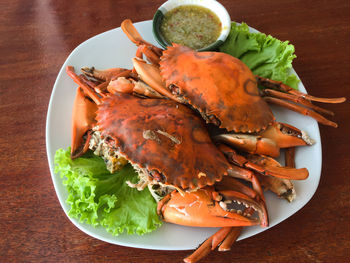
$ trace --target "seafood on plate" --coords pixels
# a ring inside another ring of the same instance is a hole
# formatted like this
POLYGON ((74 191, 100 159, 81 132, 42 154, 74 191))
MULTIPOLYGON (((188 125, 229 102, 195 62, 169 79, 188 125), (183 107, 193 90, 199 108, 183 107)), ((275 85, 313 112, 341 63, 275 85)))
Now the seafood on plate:
POLYGON ((175 44, 163 50, 143 40, 130 21, 126 19, 121 26, 126 34, 138 47, 133 63, 134 69, 115 68, 104 70, 92 68, 82 68, 83 74, 77 75, 73 67, 67 66, 66 71, 78 85, 73 111, 71 158, 77 158, 90 149, 104 159, 110 172, 120 169, 127 163, 131 163, 139 175, 139 183, 129 183, 130 187, 141 189, 148 187, 158 203, 157 213, 164 221, 182 225, 201 227, 222 227, 219 231, 207 240, 185 261, 194 263, 217 247, 222 251, 229 250, 244 226, 259 225, 268 227, 268 214, 261 185, 289 201, 293 200, 295 194, 291 180, 303 180, 309 176, 306 168, 283 167, 271 157, 279 156, 281 148, 312 145, 313 141, 306 133, 288 124, 277 122, 268 103, 274 103, 313 117, 321 123, 336 127, 335 123, 326 119, 320 113, 330 113, 312 104, 312 100, 334 103, 344 102, 345 98, 331 99, 321 99, 289 89, 285 84, 255 76, 241 61, 226 54, 215 52, 196 52, 186 47, 175 44), (257 83, 268 87, 260 92, 257 83), (149 63, 142 59, 145 54, 149 63))

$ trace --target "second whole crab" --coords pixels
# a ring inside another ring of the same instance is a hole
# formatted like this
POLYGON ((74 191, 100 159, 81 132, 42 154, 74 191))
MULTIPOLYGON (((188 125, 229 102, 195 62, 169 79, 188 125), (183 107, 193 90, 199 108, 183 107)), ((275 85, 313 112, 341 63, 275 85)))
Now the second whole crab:
POLYGON ((344 102, 345 98, 321 99, 293 90, 281 83, 254 76, 246 65, 229 55, 215 52, 197 52, 176 44, 163 50, 143 40, 128 18, 122 24, 122 28, 131 41, 138 46, 132 70, 117 68, 102 70, 83 68, 83 74, 77 75, 70 65, 65 70, 79 86, 74 104, 72 131, 72 158, 77 158, 90 149, 104 158, 108 169, 112 172, 130 162, 139 174, 140 182, 128 186, 140 189, 148 187, 158 203, 158 214, 165 222, 198 227, 222 227, 219 231, 205 241, 185 262, 196 262, 217 247, 221 251, 229 250, 237 238, 243 226, 259 225, 267 228, 269 221, 263 191, 263 187, 290 201, 294 200, 295 194, 291 180, 303 180, 309 176, 306 168, 283 167, 271 157, 279 156, 281 148, 291 148, 298 146, 312 145, 313 140, 300 130, 290 125, 276 122, 267 101, 313 117, 321 123, 336 127, 335 123, 326 119, 320 114, 328 111, 311 104, 311 100, 333 103, 344 102), (275 88, 260 92, 256 83, 275 88), (142 59, 144 54, 149 62, 142 59), (250 187, 243 181, 249 182, 250 187))

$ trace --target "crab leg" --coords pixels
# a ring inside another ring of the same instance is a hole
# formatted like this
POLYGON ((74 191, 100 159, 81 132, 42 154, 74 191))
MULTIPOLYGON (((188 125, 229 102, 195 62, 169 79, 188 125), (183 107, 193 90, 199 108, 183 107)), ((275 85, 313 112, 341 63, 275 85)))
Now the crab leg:
MULTIPOLYGON (((288 202, 292 202, 295 198, 296 196, 293 184, 292 184, 291 180, 284 179, 266 175, 258 174, 259 173, 256 174, 262 186, 267 190, 269 190, 276 194, 277 196, 281 198, 285 198, 288 202)), ((285 153, 286 155, 286 166, 290 167, 295 168, 295 162, 294 157, 295 151, 295 147, 291 147, 293 148, 287 148, 285 153)), ((279 164, 276 160, 275 166, 279 166, 279 164)))
POLYGON ((67 66, 66 69, 67 74, 80 86, 77 90, 76 97, 74 103, 72 117, 72 131, 71 154, 71 158, 73 159, 78 157, 85 153, 88 149, 91 135, 91 130, 96 123, 95 116, 96 118, 97 105, 101 103, 101 99, 94 90, 94 89, 87 84, 84 79, 77 75, 74 70, 74 67, 70 66, 67 66), (87 135, 87 137, 84 144, 84 135, 87 135), (93 101, 89 100, 92 99, 93 101))
POLYGON ((277 98, 269 97, 264 97, 265 101, 266 101, 273 104, 287 108, 291 110, 299 113, 303 115, 309 116, 313 118, 320 123, 326 125, 337 128, 338 126, 336 123, 331 121, 327 119, 321 115, 307 108, 302 107, 287 101, 282 100, 277 98))
POLYGON ((227 251, 231 250, 231 248, 234 242, 236 242, 237 239, 241 233, 243 227, 232 227, 230 232, 229 233, 225 238, 220 246, 219 245, 218 251, 227 251))
POLYGON ((258 193, 260 197, 264 200, 264 197, 262 189, 259 182, 255 176, 254 173, 246 169, 236 166, 232 166, 231 169, 228 170, 228 175, 235 178, 240 179, 242 179, 251 182, 254 190, 258 193))
POLYGON ((101 97, 105 97, 107 96, 106 94, 107 92, 108 82, 104 82, 94 87, 94 89, 101 97))
POLYGON ((265 96, 276 97, 276 98, 285 99, 293 102, 298 103, 302 105, 310 108, 320 113, 327 114, 333 116, 334 116, 334 113, 332 111, 325 109, 324 109, 313 104, 308 100, 302 97, 297 96, 292 94, 282 92, 270 89, 266 89, 262 90, 262 92, 265 96))
POLYGON ((193 263, 198 262, 198 261, 206 256, 220 244, 230 233, 232 229, 231 227, 223 227, 211 236, 206 240, 189 256, 184 259, 184 262, 189 263, 193 263))
POLYGON ((79 76, 81 81, 82 81, 91 88, 99 95, 103 98, 107 96, 106 94, 107 90, 108 82, 102 82, 102 83, 99 81, 93 81, 87 78, 85 75, 81 74, 79 76))
POLYGON ((74 82, 75 82, 83 89, 85 94, 91 98, 97 105, 101 103, 101 99, 95 92, 93 88, 92 88, 88 85, 75 73, 74 69, 75 68, 71 66, 67 66, 66 69, 67 74, 72 78, 74 82))
POLYGON ((98 80, 93 79, 95 80, 88 79, 86 75, 82 74, 79 75, 79 76, 81 80, 85 82, 88 86, 92 87, 92 88, 102 83, 100 82, 102 81, 98 80))
POLYGON ((90 132, 92 128, 96 123, 95 119, 96 115, 97 105, 86 97, 81 88, 79 87, 77 90, 73 108, 72 121, 72 131, 71 154, 71 158, 73 159, 78 157, 85 153, 88 149, 89 144, 90 132), (83 142, 85 140, 83 138, 85 134, 87 134, 87 138, 84 144, 83 142))
POLYGON ((333 112, 324 109, 319 107, 312 104, 311 101, 314 101, 326 103, 343 103, 346 99, 345 97, 335 98, 320 98, 309 95, 296 90, 286 85, 279 81, 276 81, 265 78, 259 76, 255 76, 257 80, 258 84, 272 89, 266 89, 262 91, 264 95, 269 95, 264 97, 265 101, 284 107, 304 115, 309 116, 313 118, 322 124, 334 127, 337 127, 337 124, 327 119, 321 115, 315 112, 316 111, 334 116, 333 112), (302 105, 302 106, 294 104, 288 101, 293 101, 302 105), (308 107, 310 108, 304 108, 303 106, 308 107), (284 99, 289 100, 287 101, 283 100, 284 99))
POLYGON ((135 81, 139 77, 131 71, 133 70, 129 70, 121 68, 113 68, 105 70, 98 70, 93 67, 89 68, 86 67, 81 69, 86 76, 78 76, 82 82, 89 86, 102 97, 105 97, 106 90, 107 91, 112 94, 116 92, 126 93, 139 95, 151 98, 164 98, 161 94, 156 91, 146 84, 140 81, 135 81), (92 77, 96 79, 105 81, 98 85, 85 77, 87 76, 92 77))
POLYGON ((107 81, 107 82, 113 79, 120 77, 127 77, 130 75, 131 71, 131 70, 126 69, 122 68, 111 68, 104 70, 98 70, 93 67, 89 68, 90 67, 85 67, 81 68, 81 70, 85 75, 96 79, 102 81, 107 81))
MULTIPOLYGON (((231 230, 220 245, 218 249, 218 251, 229 251, 231 248, 234 242, 236 241, 240 234, 243 228, 244 227, 232 227, 231 230)), ((249 208, 247 208, 244 212, 244 214, 252 215, 254 212, 254 210, 249 208)))
MULTIPOLYGON (((218 251, 229 251, 234 243, 237 239, 242 231, 243 227, 223 227, 211 236, 206 240, 189 256, 184 259, 184 262, 189 263, 194 263, 198 261, 206 256, 218 246, 218 251)), ((244 213, 250 215, 254 213, 254 209, 247 208, 244 213)))
POLYGON ((291 148, 287 148, 285 152, 285 165, 288 167, 294 168, 296 167, 295 164, 295 147, 289 147, 291 148))
POLYGON ((254 190, 237 180, 236 180, 229 176, 224 176, 221 181, 216 183, 215 186, 216 188, 221 189, 231 190, 243 193, 244 194, 255 200, 264 199, 262 189, 260 185, 259 187, 259 192, 261 188, 261 193, 259 193, 254 188, 254 190))
POLYGON ((269 190, 277 195, 278 197, 286 199, 288 202, 292 202, 295 199, 296 195, 294 187, 291 181, 291 180, 275 177, 268 175, 257 174, 257 176, 261 184, 264 188, 265 190, 269 190))
POLYGON ((292 94, 296 95, 296 96, 304 98, 308 100, 326 103, 340 103, 345 102, 346 98, 345 97, 335 98, 320 98, 309 95, 296 90, 285 84, 279 81, 276 81, 261 77, 256 75, 255 77, 256 77, 258 84, 266 87, 275 89, 292 94))
MULTIPOLYGON (((290 180, 277 177, 270 175, 266 170, 267 166, 257 166, 257 164, 251 163, 245 158, 237 154, 234 150, 229 148, 226 146, 218 146, 228 154, 235 164, 259 171, 255 175, 260 183, 262 187, 273 192, 279 196, 284 198, 290 202, 294 200, 295 196, 295 191, 292 183, 290 180)), ((281 167, 280 173, 285 173, 289 171, 284 168, 282 168, 280 164, 272 158, 268 158, 270 168, 272 166, 277 167, 281 167)), ((255 197, 251 195, 250 188, 247 189, 242 186, 239 186, 240 191, 246 194, 255 199, 255 197)), ((238 189, 233 185, 240 182, 234 181, 230 182, 230 188, 234 190, 238 189)), ((225 180, 224 176, 222 182, 217 183, 218 187, 222 184, 229 184, 225 180)), ((303 168, 302 173, 306 171, 303 168)), ((265 161, 267 157, 264 157, 265 161)))
POLYGON ((299 96, 309 100, 317 102, 330 103, 334 103, 334 104, 338 103, 342 103, 346 101, 346 99, 345 97, 333 98, 321 98, 306 94, 299 91, 295 90, 291 88, 290 89, 288 92, 297 96, 299 96))
POLYGON ((157 54, 155 54, 149 46, 145 45, 140 45, 137 50, 136 55, 137 58, 143 59, 143 56, 144 54, 149 61, 150 62, 154 65, 159 66, 160 58, 157 54))

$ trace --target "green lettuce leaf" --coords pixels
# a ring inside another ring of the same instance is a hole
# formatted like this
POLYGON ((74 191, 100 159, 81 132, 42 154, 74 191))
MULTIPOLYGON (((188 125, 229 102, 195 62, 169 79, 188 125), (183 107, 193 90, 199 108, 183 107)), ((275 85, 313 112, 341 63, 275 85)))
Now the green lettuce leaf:
POLYGON ((248 25, 244 23, 240 25, 233 22, 231 26, 231 31, 226 41, 219 47, 219 51, 229 54, 241 60, 251 69, 254 74, 277 81, 281 81, 295 89, 297 89, 299 80, 295 75, 290 74, 293 59, 296 58, 294 46, 287 41, 283 42, 269 35, 261 33, 250 33, 248 25))
POLYGON ((79 158, 71 161, 70 154, 70 148, 66 150, 60 149, 56 151, 55 158, 55 173, 59 173, 68 192, 68 197, 66 201, 70 206, 69 216, 79 219, 81 222, 85 222, 94 226, 101 226, 105 227, 107 231, 115 235, 125 232, 129 234, 138 234, 140 235, 151 232, 160 226, 162 222, 159 218, 156 212, 157 204, 146 187, 142 192, 129 187, 125 181, 130 181, 134 183, 138 182, 138 176, 130 164, 125 166, 122 170, 112 174, 107 170, 104 161, 99 157, 90 152, 79 158))

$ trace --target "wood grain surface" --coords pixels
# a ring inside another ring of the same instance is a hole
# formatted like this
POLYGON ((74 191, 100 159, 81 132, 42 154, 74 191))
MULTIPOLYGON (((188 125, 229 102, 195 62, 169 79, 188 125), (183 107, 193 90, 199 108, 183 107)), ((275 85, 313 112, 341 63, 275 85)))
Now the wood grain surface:
MULTIPOLYGON (((135 22, 150 19, 163 1, 146 1, 142 0, 128 1, 39 0, 35 1, 15 0, 1 0, 0 5, 0 131, 0 262, 181 262, 191 251, 154 251, 117 246, 100 241, 85 234, 75 227, 64 214, 54 191, 47 160, 45 145, 45 126, 48 104, 55 79, 62 64, 73 49, 82 42, 95 35, 118 26, 124 18, 132 18, 135 22)), ((306 206, 287 220, 263 233, 236 243, 230 252, 212 252, 203 262, 350 262, 350 157, 349 153, 350 113, 349 102, 327 106, 336 113, 334 120, 339 123, 338 129, 321 126, 323 159, 321 180, 317 192, 306 206)), ((234 21, 243 21, 263 32, 270 34, 282 40, 288 40, 295 45, 297 57, 293 65, 310 94, 326 97, 350 96, 350 2, 346 0, 322 1, 301 0, 279 1, 252 0, 236 1, 222 0, 234 21)))

